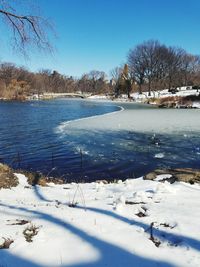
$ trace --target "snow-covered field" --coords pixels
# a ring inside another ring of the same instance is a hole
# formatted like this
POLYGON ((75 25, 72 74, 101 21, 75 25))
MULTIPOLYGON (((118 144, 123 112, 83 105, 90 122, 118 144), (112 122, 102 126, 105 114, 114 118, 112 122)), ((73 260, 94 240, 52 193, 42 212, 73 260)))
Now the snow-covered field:
MULTIPOLYGON (((20 183, 16 188, 0 190, 0 210, 1 214, 0 227, 0 247, 4 242, 4 238, 14 240, 9 249, 0 249, 0 267, 49 267, 53 266, 80 267, 131 267, 136 266, 140 267, 159 266, 171 267, 176 266, 184 267, 188 266, 199 267, 200 263, 200 204, 200 184, 191 185, 183 183, 170 184, 165 182, 143 180, 142 178, 109 184, 100 183, 55 185, 51 183, 47 188, 38 186, 32 187, 28 185, 24 176, 17 174, 20 183), (36 235, 32 237, 32 242, 27 242, 23 233, 25 229, 28 234, 35 229, 36 235), (152 240, 149 239, 152 229, 152 240), (76 204, 70 208, 68 204, 76 204), (19 222, 26 223, 18 226, 19 222)), ((161 180, 161 176, 156 180, 161 180)))

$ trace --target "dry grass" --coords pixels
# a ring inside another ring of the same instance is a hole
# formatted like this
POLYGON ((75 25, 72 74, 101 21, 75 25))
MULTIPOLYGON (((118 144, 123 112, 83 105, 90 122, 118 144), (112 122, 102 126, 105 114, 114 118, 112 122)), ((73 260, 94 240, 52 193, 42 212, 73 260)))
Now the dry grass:
POLYGON ((45 177, 38 173, 36 173, 25 171, 21 171, 20 169, 20 173, 24 174, 27 178, 28 183, 33 186, 38 185, 43 186, 47 186, 47 179, 45 177))
POLYGON ((184 96, 186 97, 178 96, 171 96, 160 98, 152 98, 150 101, 150 103, 153 103, 159 106, 160 107, 169 107, 167 108, 176 107, 192 107, 193 100, 194 101, 200 101, 200 96, 196 96, 192 95, 190 96, 184 96))
POLYGON ((18 184, 18 180, 16 176, 14 175, 13 170, 9 167, 7 165, 3 164, 0 163, 0 189, 3 188, 7 188, 16 187, 18 184))
POLYGON ((13 240, 8 238, 4 238, 3 237, 4 241, 0 246, 0 249, 9 249, 10 245, 15 241, 13 240))
POLYGON ((36 226, 32 224, 28 226, 24 229, 23 234, 27 242, 33 242, 33 237, 37 235, 39 231, 39 227, 36 226))
POLYGON ((57 178, 50 177, 43 175, 39 173, 33 172, 29 172, 24 170, 20 170, 17 172, 24 174, 27 178, 28 183, 33 186, 37 185, 44 186, 48 186, 48 183, 53 182, 55 184, 63 184, 64 182, 64 180, 57 178))
POLYGON ((28 183, 33 186, 37 185, 44 186, 48 186, 48 183, 52 182, 55 184, 63 184, 64 182, 64 180, 58 178, 48 177, 38 173, 30 172, 22 170, 14 170, 7 165, 5 164, 1 164, 0 162, 0 189, 3 188, 10 188, 15 187, 19 184, 18 179, 14 174, 14 172, 20 173, 25 175, 27 178, 28 183))

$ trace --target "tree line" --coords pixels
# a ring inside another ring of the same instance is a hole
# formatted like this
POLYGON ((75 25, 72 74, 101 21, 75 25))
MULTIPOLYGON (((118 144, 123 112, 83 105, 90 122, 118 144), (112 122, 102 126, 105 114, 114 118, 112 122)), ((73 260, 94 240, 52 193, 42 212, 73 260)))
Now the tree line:
POLYGON ((125 65, 113 69, 110 74, 110 80, 103 71, 93 70, 88 73, 84 74, 79 78, 74 77, 61 74, 55 70, 43 69, 37 72, 32 72, 23 67, 19 67, 12 63, 6 63, 4 62, 0 64, 0 97, 11 99, 24 99, 27 95, 40 94, 47 92, 64 93, 78 93, 105 94, 110 94, 117 97, 121 94, 126 94, 129 98, 132 91, 138 91, 139 93, 146 92, 151 95, 152 91, 176 88, 182 86, 200 86, 200 55, 193 55, 178 47, 169 47, 154 40, 149 40, 138 45, 128 51, 127 61, 125 65))
POLYGON ((170 89, 175 88, 182 86, 186 86, 193 85, 200 86, 200 55, 193 55, 187 52, 183 49, 178 47, 173 47, 162 44, 156 40, 150 40, 142 43, 138 45, 129 51, 127 59, 127 63, 129 67, 129 73, 131 82, 136 84, 140 94, 144 89, 150 96, 152 90, 170 89))
POLYGON ((183 86, 193 86, 200 89, 200 56, 191 54, 179 47, 168 47, 156 40, 149 40, 137 45, 128 52, 127 63, 122 67, 117 67, 112 70, 111 73, 115 86, 115 95, 118 96, 123 93, 127 93, 127 96, 130 97, 130 91, 137 91, 141 94, 143 92, 148 92, 148 95, 151 96, 152 91, 167 89, 171 90, 183 86))
MULTIPOLYGON (((191 54, 179 47, 167 46, 156 40, 148 40, 132 48, 128 53, 127 59, 124 65, 117 67, 111 71, 109 80, 103 71, 93 70, 79 78, 63 75, 54 70, 43 69, 35 73, 29 71, 23 67, 19 67, 11 63, 0 63, 0 97, 15 99, 23 98, 27 95, 35 93, 41 94, 45 92, 77 92, 98 94, 102 93, 113 94, 116 98, 121 94, 126 94, 129 98, 132 91, 138 91, 139 93, 146 92, 150 95, 154 91, 168 88, 170 90, 182 86, 191 86, 200 87, 200 56, 191 54)), ((52 37, 53 29, 51 24, 48 19, 44 19, 37 11, 38 7, 23 2, 16 5, 14 0, 10 0, 4 1, 0 0, 0 15, 8 30, 11 35, 12 45, 14 49, 26 55, 28 50, 35 48, 45 51, 52 52, 52 48, 48 37, 52 37), (32 14, 33 10, 36 14, 32 14)))
POLYGON ((80 78, 75 78, 71 76, 67 76, 61 74, 55 70, 43 69, 35 73, 29 71, 23 67, 19 67, 12 63, 0 63, 0 98, 15 99, 23 100, 27 96, 35 94, 39 94, 40 95, 46 92, 63 93, 70 93, 74 92, 79 93, 92 93, 90 94, 108 93, 111 91, 110 84, 105 78, 106 76, 104 72, 94 70, 84 75, 80 78))

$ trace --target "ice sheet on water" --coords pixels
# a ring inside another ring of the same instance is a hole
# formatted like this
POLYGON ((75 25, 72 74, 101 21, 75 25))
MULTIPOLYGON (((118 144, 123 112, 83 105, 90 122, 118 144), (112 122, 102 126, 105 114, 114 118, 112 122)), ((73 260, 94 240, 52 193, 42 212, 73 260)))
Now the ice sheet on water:
POLYGON ((86 118, 69 122, 65 124, 61 124, 57 129, 57 133, 64 134, 69 130, 91 130, 95 131, 104 130, 119 131, 121 130, 137 132, 146 132, 168 134, 176 132, 200 132, 200 110, 193 109, 189 110, 167 109, 128 109, 108 114, 86 118))
POLYGON ((198 148, 200 143, 199 135, 200 129, 200 110, 157 109, 155 108, 130 108, 131 104, 127 109, 118 112, 76 120, 64 123, 57 128, 58 138, 68 143, 64 149, 77 153, 75 159, 71 156, 76 164, 80 165, 80 153, 82 153, 84 163, 85 173, 87 170, 88 175, 100 174, 103 179, 106 177, 119 178, 128 178, 142 175, 156 168, 173 168, 182 166, 186 166, 196 168, 199 163, 199 152, 198 148))

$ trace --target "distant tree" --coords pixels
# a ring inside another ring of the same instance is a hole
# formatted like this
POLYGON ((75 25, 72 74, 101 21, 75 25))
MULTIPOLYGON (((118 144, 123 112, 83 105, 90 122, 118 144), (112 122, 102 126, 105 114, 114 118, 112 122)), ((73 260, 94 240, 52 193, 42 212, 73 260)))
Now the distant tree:
POLYGON ((158 64, 157 66, 158 60, 158 51, 161 45, 160 44, 157 40, 151 40, 144 42, 141 46, 141 51, 143 59, 144 71, 144 76, 148 84, 148 94, 150 97, 151 93, 151 88, 154 78, 156 75, 158 64))
POLYGON ((146 62, 143 56, 144 52, 143 51, 143 45, 137 45, 137 46, 129 51, 128 56, 128 64, 130 69, 130 73, 133 80, 134 80, 138 83, 139 87, 139 92, 141 95, 142 91, 142 86, 145 82, 145 74, 147 66, 146 67, 146 62))
POLYGON ((10 83, 12 79, 16 79, 16 67, 13 63, 9 63, 5 62, 0 65, 0 76, 1 80, 3 80, 6 86, 7 87, 10 83))
POLYGON ((103 90, 105 79, 105 72, 101 71, 93 70, 89 72, 88 75, 87 75, 90 80, 92 87, 93 94, 94 93, 96 93, 100 91, 104 91, 103 90))
POLYGON ((111 82, 111 86, 112 86, 114 91, 115 97, 118 97, 120 93, 122 85, 121 77, 123 70, 123 68, 121 67, 117 67, 113 68, 110 72, 111 78, 112 76, 111 82))
POLYGON ((114 87, 115 97, 117 97, 121 94, 123 93, 127 94, 128 98, 130 98, 130 93, 132 89, 132 87, 131 76, 130 76, 128 64, 125 64, 123 68, 116 67, 116 68, 111 71, 111 73, 114 83, 114 87))
POLYGON ((133 49, 129 51, 128 58, 128 62, 130 69, 130 73, 132 77, 132 80, 135 80, 139 86, 139 93, 143 92, 142 91, 142 86, 147 88, 150 97, 152 89, 156 90, 164 87, 170 89, 173 87, 176 87, 184 85, 188 85, 189 79, 191 84, 195 73, 194 69, 198 66, 198 61, 196 56, 190 55, 184 50, 182 48, 174 47, 167 47, 155 40, 150 40, 138 45, 133 49))
POLYGON ((124 86, 124 79, 123 81, 122 77, 121 75, 118 79, 116 84, 115 85, 114 89, 115 97, 119 97, 119 95, 123 92, 124 86))
POLYGON ((180 48, 174 47, 169 47, 168 50, 168 54, 166 58, 166 77, 168 85, 168 89, 171 89, 172 87, 176 87, 180 85, 180 79, 181 71, 182 59, 184 54, 184 50, 180 48))
POLYGON ((87 74, 83 74, 81 78, 79 79, 77 83, 77 87, 78 91, 82 92, 80 93, 90 92, 92 89, 91 84, 89 78, 87 74))
POLYGON ((123 69, 122 67, 116 67, 110 71, 110 74, 114 83, 116 84, 122 73, 123 69))
POLYGON ((128 64, 125 64, 122 72, 122 78, 124 82, 123 83, 124 89, 128 97, 129 99, 130 97, 130 93, 132 89, 132 86, 131 77, 129 73, 129 69, 128 64))

